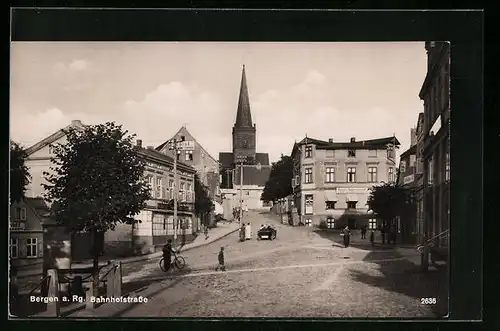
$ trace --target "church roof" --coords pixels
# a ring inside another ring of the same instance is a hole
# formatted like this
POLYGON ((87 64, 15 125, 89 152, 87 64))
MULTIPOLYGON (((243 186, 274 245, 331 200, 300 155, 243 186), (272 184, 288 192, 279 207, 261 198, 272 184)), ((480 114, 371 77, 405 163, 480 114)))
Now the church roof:
MULTIPOLYGON (((265 184, 269 178, 271 170, 271 166, 262 167, 260 170, 255 167, 247 167, 243 166, 243 185, 250 185, 265 186, 265 184)), ((235 177, 234 175, 234 184, 239 186, 240 180, 240 169, 239 167, 234 170, 235 177)))
POLYGON ((252 120, 250 106, 248 91, 246 79, 245 66, 243 65, 241 81, 239 98, 236 118, 235 127, 253 127, 252 120))

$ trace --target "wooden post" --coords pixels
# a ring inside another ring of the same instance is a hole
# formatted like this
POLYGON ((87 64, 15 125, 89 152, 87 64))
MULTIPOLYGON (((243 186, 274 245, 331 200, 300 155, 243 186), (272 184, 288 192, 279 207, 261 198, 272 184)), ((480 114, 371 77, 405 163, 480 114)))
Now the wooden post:
POLYGON ((59 282, 57 270, 53 269, 49 269, 46 274, 50 277, 49 279, 48 294, 48 298, 51 298, 50 302, 47 303, 47 313, 49 316, 58 317, 60 316, 59 290, 59 282))
POLYGON ((86 309, 94 309, 96 305, 95 306, 95 302, 92 302, 93 297, 97 296, 94 293, 94 287, 92 282, 91 284, 86 292, 86 309))
POLYGON ((115 284, 116 280, 115 273, 115 267, 116 263, 114 261, 110 261, 111 266, 112 270, 107 274, 106 279, 106 297, 111 298, 115 297, 115 284))
POLYGON ((121 297, 122 293, 122 262, 119 261, 119 262, 115 264, 115 268, 113 272, 114 286, 114 293, 115 297, 121 297))

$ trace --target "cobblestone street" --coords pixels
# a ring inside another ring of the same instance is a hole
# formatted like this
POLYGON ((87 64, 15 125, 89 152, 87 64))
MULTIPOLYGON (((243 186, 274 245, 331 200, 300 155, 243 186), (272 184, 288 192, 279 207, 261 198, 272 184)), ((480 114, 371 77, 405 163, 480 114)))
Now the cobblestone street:
POLYGON ((292 317, 434 317, 438 314, 445 314, 447 298, 438 297, 439 285, 445 279, 443 271, 422 274, 408 258, 416 253, 408 248, 407 256, 401 254, 399 250, 359 245, 355 247, 341 248, 330 239, 320 236, 306 228, 296 228, 279 224, 268 215, 250 212, 246 220, 252 223, 254 232, 261 223, 274 223, 278 229, 278 238, 274 241, 258 241, 254 239, 243 243, 238 243, 236 233, 212 244, 186 252, 187 269, 184 273, 174 272, 166 275, 159 270, 157 260, 127 265, 128 273, 124 278, 124 289, 127 295, 148 297, 149 302, 139 304, 107 303, 93 311, 82 310, 72 316, 169 317, 214 317, 218 316, 253 317, 261 316, 292 317), (226 272, 215 271, 217 253, 221 246, 226 246, 226 272), (421 305, 421 298, 437 298, 437 305, 421 305))

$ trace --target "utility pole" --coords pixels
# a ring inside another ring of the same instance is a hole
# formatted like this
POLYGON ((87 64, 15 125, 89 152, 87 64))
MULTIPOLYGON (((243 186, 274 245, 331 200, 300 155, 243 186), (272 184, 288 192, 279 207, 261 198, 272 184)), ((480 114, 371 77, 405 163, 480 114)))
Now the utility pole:
POLYGON ((177 163, 178 151, 178 143, 181 141, 173 137, 169 142, 169 149, 173 151, 174 155, 173 159, 174 185, 173 200, 174 204, 173 217, 174 242, 174 247, 176 247, 177 241, 177 228, 178 218, 177 214, 178 210, 178 182, 177 163))
POLYGON ((243 161, 240 161, 240 195, 240 213, 239 222, 240 226, 242 224, 243 214, 243 201, 242 197, 243 177, 243 161))

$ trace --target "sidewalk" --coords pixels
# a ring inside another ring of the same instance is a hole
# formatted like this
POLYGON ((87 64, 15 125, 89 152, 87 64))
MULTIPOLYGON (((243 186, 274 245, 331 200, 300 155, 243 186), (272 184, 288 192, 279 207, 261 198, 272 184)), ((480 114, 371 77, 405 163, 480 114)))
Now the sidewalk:
MULTIPOLYGON (((208 239, 205 239, 204 233, 199 233, 193 242, 180 247, 180 252, 184 252, 189 250, 207 245, 239 230, 239 226, 237 222, 218 222, 217 227, 209 230, 208 235, 208 239)), ((141 261, 153 260, 162 257, 162 251, 139 256, 123 258, 114 258, 113 261, 118 262, 118 261, 124 264, 141 261)), ((21 278, 41 275, 42 271, 40 267, 39 269, 29 270, 23 270, 22 274, 18 274, 18 278, 21 278)), ((72 267, 89 267, 93 265, 91 260, 80 263, 74 263, 72 267)))

